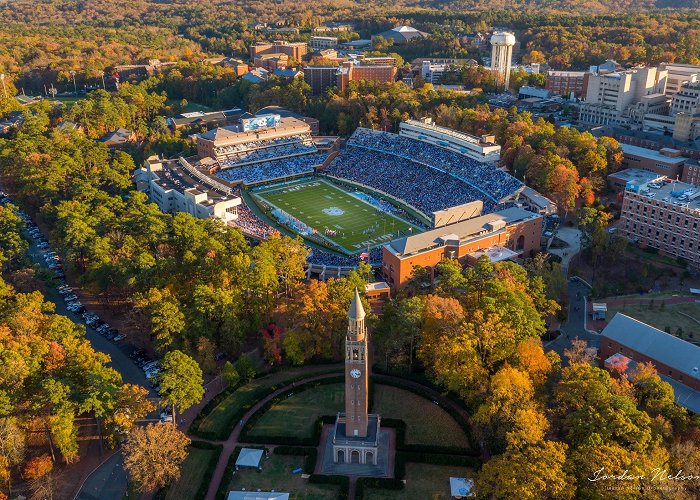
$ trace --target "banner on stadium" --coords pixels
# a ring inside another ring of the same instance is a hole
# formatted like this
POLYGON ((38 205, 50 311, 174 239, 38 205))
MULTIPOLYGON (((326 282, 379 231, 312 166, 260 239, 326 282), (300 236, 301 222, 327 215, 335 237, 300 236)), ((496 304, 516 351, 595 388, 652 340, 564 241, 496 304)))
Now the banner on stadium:
POLYGON ((278 114, 268 114, 250 118, 241 119, 243 130, 245 132, 255 131, 279 126, 282 117, 278 114))

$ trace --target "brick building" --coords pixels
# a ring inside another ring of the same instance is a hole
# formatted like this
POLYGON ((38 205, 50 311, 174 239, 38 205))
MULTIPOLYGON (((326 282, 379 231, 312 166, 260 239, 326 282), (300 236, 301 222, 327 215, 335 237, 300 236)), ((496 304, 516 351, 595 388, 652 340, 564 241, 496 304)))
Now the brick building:
POLYGON ((259 56, 273 54, 286 54, 288 57, 297 61, 301 61, 308 51, 308 45, 303 42, 297 42, 295 43, 283 41, 277 41, 270 43, 259 42, 250 46, 250 59, 253 60, 259 56))
POLYGON ((696 413, 700 412, 700 347, 627 316, 618 312, 601 333, 600 358, 609 370, 616 367, 628 370, 638 363, 649 362, 655 366, 660 377, 673 386, 677 404, 683 406, 696 413))
POLYGON ((392 65, 372 64, 354 64, 350 61, 344 63, 339 70, 337 78, 337 85, 339 90, 343 92, 347 89, 349 82, 354 81, 370 80, 377 81, 381 83, 390 83, 394 81, 396 76, 396 67, 392 65))
POLYGON ((667 180, 661 183, 653 182, 639 185, 629 184, 625 189, 619 226, 621 233, 630 239, 638 242, 640 246, 656 248, 662 253, 685 259, 691 267, 700 268, 700 188, 689 184, 667 180))
POLYGON ((519 208, 509 208, 498 212, 479 216, 435 229, 419 234, 407 236, 393 241, 383 247, 382 274, 389 285, 395 288, 400 288, 409 280, 415 266, 425 267, 431 269, 443 259, 452 258, 465 262, 472 260, 478 252, 499 247, 498 252, 488 252, 488 256, 519 257, 526 258, 539 249, 542 230, 542 216, 519 208))
POLYGON ((567 97, 573 92, 576 97, 585 98, 588 83, 588 79, 591 73, 584 71, 548 71, 546 76, 545 87, 548 90, 556 94, 567 97))

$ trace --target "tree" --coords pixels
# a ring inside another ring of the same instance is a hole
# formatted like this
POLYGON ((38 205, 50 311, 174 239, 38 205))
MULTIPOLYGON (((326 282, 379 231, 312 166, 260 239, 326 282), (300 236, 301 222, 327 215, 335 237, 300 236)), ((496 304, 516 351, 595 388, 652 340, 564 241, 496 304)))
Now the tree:
POLYGON ((2 418, 0 421, 0 485, 7 486, 8 492, 12 495, 11 471, 12 467, 19 465, 24 460, 25 446, 24 435, 17 425, 15 420, 10 418, 2 418))
POLYGON ((183 433, 179 431, 174 423, 149 424, 145 427, 136 427, 132 430, 123 446, 124 467, 140 492, 157 490, 180 478, 180 468, 187 455, 187 448, 191 441, 183 433))
POLYGON ((36 498, 47 498, 50 500, 53 498, 53 461, 50 455, 44 454, 39 456, 34 457, 27 461, 24 470, 24 476, 31 481, 30 488, 36 498))
POLYGON ((148 399, 149 391, 142 386, 131 384, 125 384, 119 388, 115 397, 114 409, 105 421, 107 427, 111 432, 111 438, 112 442, 116 441, 118 436, 128 434, 134 426, 137 421, 144 418, 156 408, 148 399))
POLYGON ((202 371, 196 361, 179 350, 175 350, 167 353, 163 359, 162 366, 163 372, 159 377, 163 402, 172 406, 173 423, 176 423, 176 409, 183 411, 201 400, 204 394, 202 371))
POLYGON ((526 500, 533 500, 546 498, 555 499, 565 499, 574 498, 574 480, 566 471, 566 453, 567 447, 564 443, 542 440, 535 444, 526 446, 522 449, 509 449, 503 454, 493 458, 486 463, 479 472, 475 481, 475 492, 480 498, 506 499, 516 498, 526 500))
POLYGON ((232 363, 227 360, 224 365, 222 371, 222 376, 226 383, 228 387, 234 387, 239 383, 240 377, 236 369, 232 363))
POLYGON ((249 382, 256 376, 256 371, 254 366, 252 360, 248 354, 243 353, 239 358, 236 364, 236 370, 239 375, 241 380, 244 384, 249 382))

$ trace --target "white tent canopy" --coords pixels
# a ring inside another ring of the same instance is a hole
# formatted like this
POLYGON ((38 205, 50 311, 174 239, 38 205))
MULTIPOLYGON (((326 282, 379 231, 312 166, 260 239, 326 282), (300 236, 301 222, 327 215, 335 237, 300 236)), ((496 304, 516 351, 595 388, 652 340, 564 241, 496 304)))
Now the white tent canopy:
POLYGON ((230 491, 227 497, 227 500, 289 500, 289 493, 277 492, 264 492, 242 491, 230 491))
POLYGON ((262 460, 263 455, 264 451, 260 449, 248 448, 243 448, 240 452, 235 464, 236 468, 243 467, 259 468, 262 460))

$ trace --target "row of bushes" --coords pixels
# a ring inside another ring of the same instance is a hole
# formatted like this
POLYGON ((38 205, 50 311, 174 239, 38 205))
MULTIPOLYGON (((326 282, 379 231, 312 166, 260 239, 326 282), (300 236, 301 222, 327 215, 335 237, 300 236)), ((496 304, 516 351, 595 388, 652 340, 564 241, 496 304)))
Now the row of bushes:
POLYGON ((200 485, 195 496, 195 500, 204 500, 207 494, 210 484, 221 454, 223 450, 223 446, 199 441, 192 441, 190 445, 192 447, 202 449, 217 450, 210 459, 204 472, 201 479, 200 485))
POLYGON ((259 401, 280 389, 298 381, 314 376, 329 374, 337 371, 337 369, 333 369, 327 371, 319 372, 312 375, 306 374, 291 378, 268 387, 262 387, 253 392, 251 403, 245 404, 237 411, 229 417, 225 425, 220 432, 199 431, 200 422, 205 418, 220 404, 228 397, 232 395, 240 386, 228 388, 210 401, 194 419, 188 430, 189 434, 205 439, 214 440, 224 440, 228 438, 236 422, 240 421, 247 412, 259 401))
POLYGON ((338 500, 347 500, 349 491, 349 477, 346 476, 336 475, 311 474, 308 479, 309 483, 320 484, 327 484, 340 486, 340 490, 338 494, 338 500))
POLYGON ((400 490, 404 489, 404 483, 401 479, 391 478, 365 477, 361 477, 357 479, 356 486, 355 499, 364 500, 365 489, 370 488, 377 489, 396 490, 400 490))
POLYGON ((304 456, 305 458, 303 472, 306 474, 314 474, 315 466, 317 459, 317 449, 310 447, 280 446, 274 447, 273 453, 280 455, 285 455, 304 456))
MULTIPOLYGON (((266 403, 253 415, 246 422, 240 434, 239 441, 244 442, 254 442, 268 444, 272 444, 302 446, 317 446, 319 442, 323 423, 335 423, 335 416, 327 416, 321 417, 314 423, 314 432, 311 437, 297 436, 267 436, 251 435, 251 432, 258 420, 274 405, 288 398, 289 394, 285 394, 275 397, 266 403)), ((343 381, 343 376, 331 377, 322 380, 318 380, 301 385, 294 388, 294 394, 323 385, 341 382, 343 381)))
POLYGON ((423 463, 435 465, 445 465, 474 468, 478 470, 481 466, 481 462, 479 458, 471 456, 414 452, 398 451, 395 456, 394 479, 405 479, 406 462, 423 463))
MULTIPOLYGON (((215 470, 220 456, 223 450, 223 446, 199 441, 192 441, 189 446, 195 448, 206 450, 212 450, 216 451, 210 459, 200 481, 199 487, 194 497, 194 500, 204 500, 206 496, 215 470)), ((154 496, 154 500, 165 500, 169 487, 170 486, 159 489, 154 496)))
MULTIPOLYGON (((413 451, 431 453, 461 453, 474 456, 479 456, 478 445, 475 441, 470 425, 459 412, 449 405, 440 405, 457 423, 467 437, 471 449, 466 449, 458 447, 421 445, 409 444, 405 442, 406 432, 406 426, 404 422, 400 420, 387 418, 382 418, 382 425, 386 427, 392 427, 396 429, 397 450, 413 451)), ((390 376, 378 375, 372 375, 376 383, 395 387, 412 392, 420 397, 433 401, 433 396, 426 391, 422 391, 411 385, 402 384, 397 380, 390 376)))

